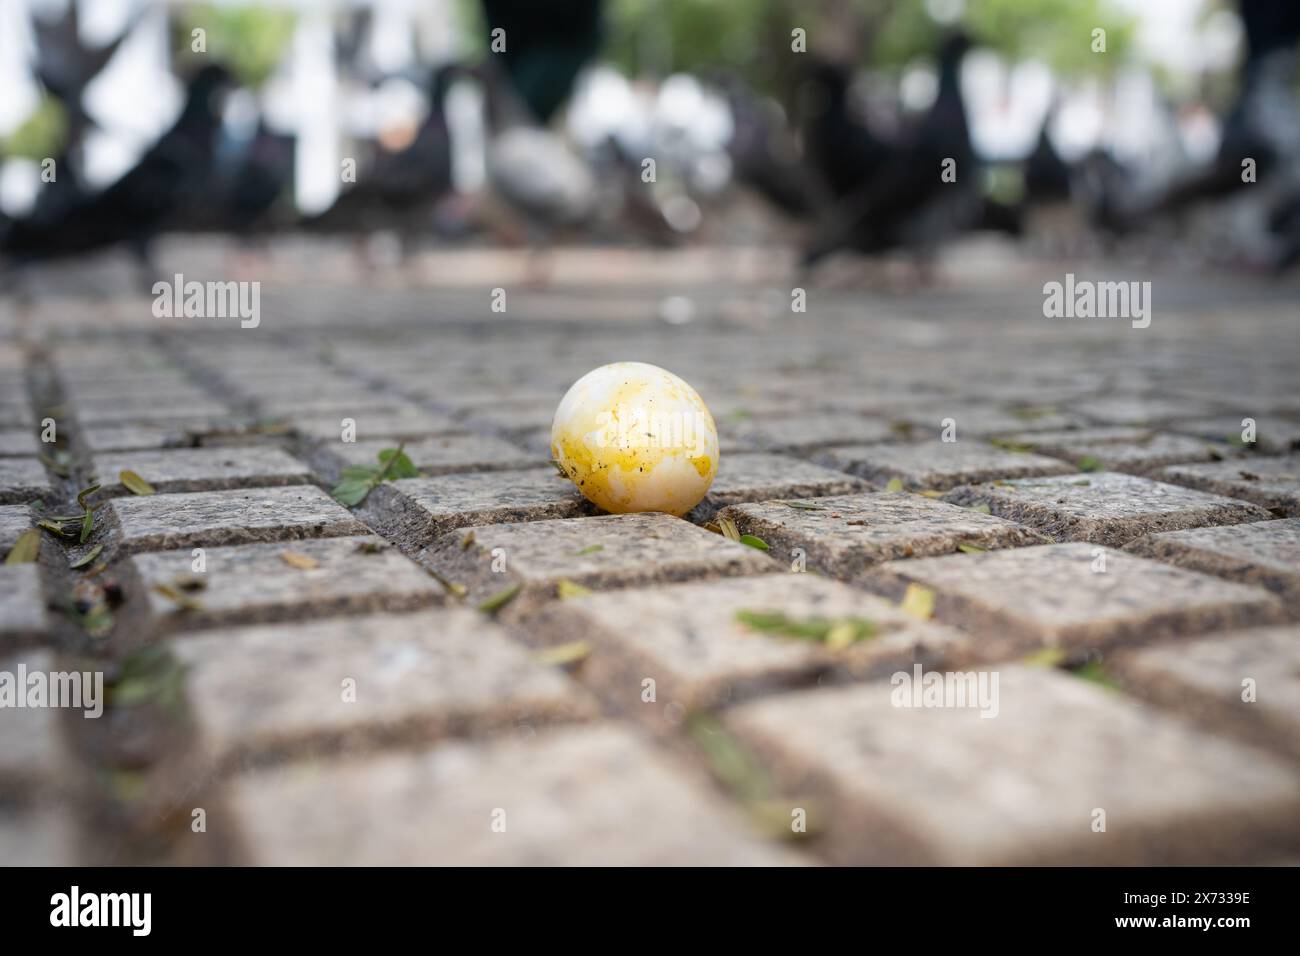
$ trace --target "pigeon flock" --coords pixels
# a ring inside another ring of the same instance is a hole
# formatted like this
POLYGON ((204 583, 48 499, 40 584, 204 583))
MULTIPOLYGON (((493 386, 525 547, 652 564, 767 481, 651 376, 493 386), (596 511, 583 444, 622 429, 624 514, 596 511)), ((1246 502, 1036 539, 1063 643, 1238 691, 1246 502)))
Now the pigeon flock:
MULTIPOLYGON (((401 78, 419 92, 424 117, 399 136, 379 136, 363 146, 330 207, 303 215, 293 200, 301 137, 259 114, 235 137, 226 106, 240 86, 233 71, 213 61, 185 75, 183 104, 173 123, 121 178, 96 191, 84 185, 81 149, 96 122, 85 104, 85 89, 117 53, 137 21, 104 44, 84 43, 73 1, 60 16, 33 18, 34 76, 67 116, 58 180, 43 185, 29 209, 0 219, 0 283, 37 263, 119 246, 133 255, 145 284, 155 277, 151 245, 162 232, 218 231, 246 242, 275 232, 395 236, 404 255, 425 241, 513 241, 539 252, 558 241, 665 244, 717 238, 738 196, 757 196, 807 272, 835 255, 903 255, 926 273, 941 246, 962 233, 993 232, 1049 255, 1115 247, 1143 236, 1180 236, 1226 206, 1239 225, 1245 203, 1255 230, 1230 264, 1279 273, 1300 263, 1300 121, 1296 106, 1300 5, 1290 0, 1239 0, 1244 52, 1235 101, 1219 123, 1218 148, 1203 162, 1183 161, 1174 175, 1154 177, 1102 138, 1066 157, 1056 135, 1067 90, 1056 88, 1044 108, 1021 118, 1028 150, 1016 156, 982 154, 971 132, 1006 120, 981 113, 996 96, 969 96, 967 62, 979 45, 955 28, 932 53, 935 94, 924 109, 864 109, 860 65, 806 53, 792 72, 794 86, 775 95, 762 94, 724 66, 658 80, 630 80, 600 61, 600 0, 565 0, 538 17, 534 6, 484 0, 489 24, 504 24, 513 40, 507 53, 407 69, 401 78), (464 141, 449 102, 458 87, 473 90, 481 181, 467 191, 458 172, 464 141)), ((373 88, 393 79, 361 66, 365 16, 337 38, 333 63, 373 88)))

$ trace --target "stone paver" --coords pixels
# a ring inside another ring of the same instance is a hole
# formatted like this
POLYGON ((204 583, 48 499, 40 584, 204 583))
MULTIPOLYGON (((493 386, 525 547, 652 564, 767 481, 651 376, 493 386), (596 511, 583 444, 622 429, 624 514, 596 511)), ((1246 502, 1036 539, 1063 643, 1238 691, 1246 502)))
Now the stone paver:
POLYGON ((1130 441, 1101 441, 1097 442, 1060 440, 1049 453, 1065 459, 1079 468, 1088 468, 1139 474, 1145 474, 1174 463, 1218 461, 1228 457, 1239 457, 1243 452, 1228 445, 1216 444, 1192 437, 1152 431, 1147 436, 1130 441))
POLYGON ((1224 443, 1267 454, 1284 454, 1290 451, 1300 451, 1300 421, 1274 416, 1257 417, 1253 416, 1233 416, 1229 415, 1169 423, 1167 427, 1170 431, 1224 443), (1243 443, 1243 419, 1247 417, 1255 417, 1255 442, 1243 443))
MULTIPOLYGON (((0 711, 0 795, 27 799, 54 796, 73 785, 76 764, 63 725, 64 709, 51 706, 51 675, 69 670, 59 664, 51 652, 31 649, 23 654, 0 654, 0 679, 10 700, 0 711), (30 706, 16 706, 18 695, 30 706), (31 695, 38 692, 43 695, 35 700, 31 695), (27 685, 19 684, 20 678, 25 679, 27 685)), ((94 688, 93 676, 89 683, 79 682, 83 708, 69 711, 70 719, 91 719, 84 715, 101 710, 104 700, 94 688)))
POLYGON ((122 547, 127 552, 215 546, 232 544, 365 534, 369 529, 318 487, 304 486, 159 495, 113 499, 104 509, 110 512, 122 547))
POLYGON ((780 782, 825 802, 826 849, 835 862, 862 864, 1155 864, 1234 861, 1265 851, 1274 841, 1300 834, 1300 780, 1293 768, 1258 751, 1226 743, 1075 677, 1038 668, 1007 667, 999 669, 996 716, 986 720, 980 707, 896 707, 894 694, 911 701, 907 685, 890 681, 796 693, 740 706, 725 715, 726 725, 767 762, 780 782), (1093 830, 1098 810, 1104 811, 1104 833, 1093 830))
POLYGON ((295 415, 288 416, 295 430, 306 438, 323 442, 340 442, 344 431, 343 420, 350 418, 354 424, 356 441, 360 442, 381 439, 413 442, 435 436, 460 432, 464 429, 448 417, 413 405, 394 405, 376 409, 361 409, 350 415, 325 414, 295 415))
POLYGON ((1180 566, 1263 587, 1274 593, 1295 610, 1300 611, 1300 518, 1296 518, 1162 533, 1142 538, 1130 544, 1128 550, 1180 566))
POLYGON ((274 761, 292 755, 345 752, 387 742, 428 740, 520 725, 538 728, 591 715, 588 699, 563 673, 534 661, 529 654, 472 611, 454 609, 203 632, 175 643, 174 654, 189 670, 187 697, 203 760, 221 772, 274 761))
POLYGON ((1265 590, 1174 567, 1134 555, 1080 542, 889 562, 870 573, 869 585, 892 597, 901 597, 912 582, 934 591, 934 615, 981 636, 980 650, 987 655, 1012 655, 1039 644, 1080 652, 1122 642, 1130 644, 1223 628, 1278 621, 1284 616, 1281 604, 1265 590))
POLYGON ((956 424, 957 445, 973 438, 1023 430, 1057 430, 1081 425, 1083 421, 1076 415, 1055 409, 1011 408, 976 404, 964 399, 955 398, 932 404, 912 405, 895 413, 893 417, 895 435, 905 439, 923 441, 940 441, 946 428, 945 420, 950 419, 956 424))
POLYGON ((242 829, 248 862, 259 865, 728 865, 770 865, 797 861, 794 855, 759 841, 734 811, 631 733, 611 727, 555 731, 535 739, 478 747, 448 743, 420 753, 382 756, 355 762, 292 768, 246 777, 233 787, 227 799, 242 829))
POLYGON ((1269 518, 1268 512, 1247 502, 1188 489, 1145 478, 1109 472, 1095 472, 960 487, 948 493, 946 500, 963 505, 990 509, 990 513, 1023 524, 1033 526, 1054 537, 1118 547, 1143 534, 1207 525, 1223 525, 1269 518))
POLYGON ((169 395, 164 391, 165 400, 160 401, 159 393, 142 394, 133 399, 81 403, 76 406, 76 418, 82 426, 132 423, 179 424, 225 419, 234 412, 231 407, 213 400, 199 397, 188 399, 169 395))
POLYGON ((94 460, 94 467, 105 494, 118 495, 131 493, 120 483, 119 476, 124 469, 134 471, 160 493, 206 491, 253 487, 300 485, 310 482, 312 475, 306 466, 281 449, 269 446, 250 445, 209 448, 194 448, 97 454, 94 460))
POLYGON ((777 418, 757 418, 719 422, 719 429, 761 448, 802 453, 829 445, 866 443, 889 440, 897 435, 888 421, 868 418, 850 413, 825 412, 819 414, 777 418))
POLYGON ((968 653, 969 637, 949 628, 913 617, 886 600, 814 575, 796 573, 677 584, 577 597, 560 603, 533 628, 543 639, 558 642, 587 641, 594 650, 582 663, 583 682, 599 687, 607 703, 618 712, 649 722, 670 726, 687 712, 724 705, 750 696, 819 679, 877 677, 918 661, 929 663, 968 653), (781 634, 780 626, 813 626, 819 623, 867 626, 871 632, 845 647, 829 647, 824 640, 781 634), (646 699, 646 680, 654 681, 654 700, 646 699))
POLYGON ((1116 395, 1091 399, 1076 403, 1073 410, 1095 422, 1116 425, 1150 425, 1188 417, 1214 414, 1221 403, 1205 402, 1183 397, 1120 396, 1116 395))
MULTIPOLYGON (((35 563, 13 565, 0 565, 0 649, 41 639, 49 633, 50 618, 42 588, 39 565, 35 563)), ((47 539, 42 542, 42 549, 53 546, 47 539)))
POLYGON ((195 574, 192 549, 135 555, 130 560, 131 570, 139 579, 141 604, 147 609, 149 628, 159 633, 344 614, 411 610, 442 603, 446 592, 429 574, 377 535, 206 548, 203 573, 195 574))
POLYGON ((41 462, 35 458, 0 458, 0 504, 27 503, 41 496, 49 490, 48 480, 41 462))
POLYGON ((1012 452, 972 438, 953 442, 927 441, 830 448, 817 455, 817 460, 830 467, 865 477, 877 485, 885 486, 893 479, 901 480, 904 488, 919 490, 946 490, 960 484, 999 479, 1064 474, 1075 470, 1059 460, 1029 453, 1012 452))
POLYGON ((868 484, 860 479, 794 458, 777 454, 751 453, 721 456, 717 475, 705 498, 688 516, 694 522, 710 521, 719 510, 731 504, 780 498, 807 498, 848 493, 866 488, 868 484))
MULTIPOLYGON (((539 458, 501 439, 469 434, 448 434, 407 443, 403 450, 422 474, 430 475, 528 468, 539 464, 539 458)), ((377 465, 379 451, 397 446, 390 439, 349 443, 334 441, 316 446, 311 460, 323 474, 333 481, 343 468, 352 465, 377 465)))
POLYGON ((6 866, 20 867, 76 866, 80 861, 77 849, 82 840, 68 814, 48 806, 26 810, 0 810, 0 860, 4 860, 6 866))
POLYGON ((851 495, 782 502, 763 502, 730 507, 721 514, 735 521, 740 532, 756 536, 769 545, 771 555, 783 561, 797 561, 801 549, 807 568, 841 578, 853 578, 879 562, 903 558, 940 555, 956 552, 961 547, 985 549, 1047 543, 1049 539, 1034 531, 1001 519, 915 494, 901 492, 851 495))
POLYGON ((424 559, 452 583, 467 588, 470 602, 476 603, 514 593, 507 607, 512 615, 554 598, 562 580, 589 588, 610 588, 773 571, 780 567, 764 553, 665 514, 649 513, 486 525, 443 535, 429 547, 424 559))
POLYGON ((1300 455, 1274 458, 1256 457, 1241 461, 1228 461, 1211 464, 1171 466, 1157 475, 1162 480, 1216 494, 1240 498, 1253 502, 1282 517, 1300 517, 1300 455))
POLYGON ((32 526, 31 513, 28 505, 0 505, 0 560, 6 555, 22 534, 32 526))
POLYGON ((1215 733, 1229 733, 1254 746, 1267 746, 1300 761, 1300 627, 1290 626, 1225 633, 1208 638, 1124 653, 1107 662, 1107 668, 1133 692, 1200 723, 1215 733))
POLYGON ((485 524, 593 515, 598 510, 582 496, 572 481, 559 475, 552 466, 524 470, 448 475, 430 478, 404 479, 382 485, 368 495, 363 512, 372 522, 398 541, 421 548, 443 533, 462 527, 485 524))
POLYGON ((42 445, 38 438, 37 433, 27 429, 18 429, 2 428, 0 432, 0 457, 29 456, 34 456, 42 453, 42 445))

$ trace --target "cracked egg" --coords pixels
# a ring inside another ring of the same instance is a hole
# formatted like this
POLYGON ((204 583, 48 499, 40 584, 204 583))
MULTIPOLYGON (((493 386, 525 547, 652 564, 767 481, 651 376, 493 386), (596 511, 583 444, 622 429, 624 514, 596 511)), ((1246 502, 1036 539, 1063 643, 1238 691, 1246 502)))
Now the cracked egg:
POLYGON ((659 511, 681 517, 702 500, 714 480, 719 460, 718 436, 712 416, 697 392, 681 378, 657 366, 636 362, 623 362, 600 366, 580 378, 566 393, 555 412, 551 434, 551 453, 561 470, 590 502, 611 513, 659 511))

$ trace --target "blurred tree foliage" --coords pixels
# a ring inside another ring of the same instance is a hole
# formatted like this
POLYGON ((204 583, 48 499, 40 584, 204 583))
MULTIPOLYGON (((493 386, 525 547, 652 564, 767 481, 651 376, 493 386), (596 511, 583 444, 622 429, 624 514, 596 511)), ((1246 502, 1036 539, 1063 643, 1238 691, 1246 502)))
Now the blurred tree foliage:
POLYGON ((27 158, 38 161, 48 158, 58 158, 67 144, 68 126, 66 110, 56 98, 47 94, 41 98, 35 109, 22 124, 0 142, 0 155, 27 158))
MULTIPOLYGON (((609 56, 630 73, 662 73, 723 67, 737 71, 760 90, 777 91, 791 65, 791 30, 799 26, 807 31, 807 50, 814 54, 832 47, 835 55, 849 54, 862 65, 895 71, 916 58, 932 55, 948 27, 932 18, 923 0, 609 0, 609 56)), ((1131 50, 1135 22, 1110 0, 967 0, 958 22, 981 43, 1013 59, 1039 58, 1065 76, 1114 71, 1131 50), (1092 30, 1106 29, 1106 54, 1092 52, 1092 30)))
POLYGON ((193 63, 209 58, 228 67, 243 85, 257 89, 269 78, 284 57, 296 23, 296 13, 283 8, 214 6, 204 4, 184 7, 177 10, 173 18, 174 48, 179 51, 178 63, 193 63), (198 27, 206 31, 206 54, 192 53, 192 31, 198 27))

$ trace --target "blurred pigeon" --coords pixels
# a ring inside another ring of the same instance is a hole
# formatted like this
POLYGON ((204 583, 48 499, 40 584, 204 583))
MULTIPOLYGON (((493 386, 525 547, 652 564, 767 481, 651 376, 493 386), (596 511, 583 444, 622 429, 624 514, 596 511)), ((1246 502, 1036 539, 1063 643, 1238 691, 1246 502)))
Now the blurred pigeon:
POLYGON ((101 193, 84 196, 59 214, 42 220, 24 219, 12 222, 0 237, 0 255, 13 266, 82 253, 125 243, 148 273, 152 273, 148 253, 151 240, 209 181, 220 123, 218 98, 233 84, 230 73, 218 64, 204 67, 189 83, 184 106, 176 122, 132 169, 101 193))
POLYGON ((489 33, 489 43, 495 42, 494 31, 501 30, 504 49, 493 48, 493 57, 502 63, 505 75, 525 108, 537 122, 547 123, 570 97, 578 74, 599 50, 602 34, 601 0, 547 0, 546 4, 532 0, 482 0, 485 25, 489 33))
POLYGON ((486 148, 486 164, 489 183, 494 193, 523 218, 533 233, 549 233, 555 229, 580 225, 593 214, 597 195, 597 185, 590 168, 562 138, 537 124, 504 76, 489 63, 478 71, 484 80, 489 136, 486 148))
POLYGON ((452 187, 452 144, 445 111, 447 94, 452 82, 462 69, 458 63, 447 63, 433 70, 428 79, 429 109, 410 142, 401 148, 391 151, 380 147, 372 163, 353 186, 343 193, 329 209, 319 215, 305 219, 302 224, 307 230, 361 232, 394 228, 402 239, 408 241, 430 230, 434 207, 452 187))
POLYGON ((941 49, 938 92, 935 101, 908 137, 887 153, 874 173, 840 201, 838 210, 818 227, 802 259, 807 268, 838 249, 847 248, 866 253, 879 253, 906 246, 925 259, 938 241, 951 233, 979 225, 990 211, 978 192, 979 170, 970 138, 960 86, 960 64, 971 43, 964 34, 950 36, 941 49), (942 175, 947 167, 956 173, 956 181, 946 181, 942 175))
POLYGON ((851 114, 849 93, 850 77, 845 68, 825 60, 816 60, 812 65, 800 88, 800 120, 807 160, 834 196, 842 197, 855 193, 874 180, 896 156, 897 145, 875 133, 861 118, 851 114))

